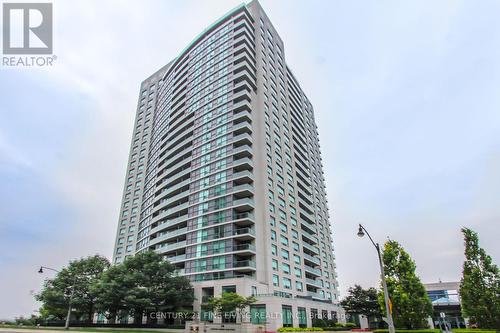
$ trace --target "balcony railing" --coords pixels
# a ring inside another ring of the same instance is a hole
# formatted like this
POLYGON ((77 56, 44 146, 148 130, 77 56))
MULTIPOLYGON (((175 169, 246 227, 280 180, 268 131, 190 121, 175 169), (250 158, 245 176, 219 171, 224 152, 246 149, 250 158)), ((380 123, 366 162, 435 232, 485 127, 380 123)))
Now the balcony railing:
POLYGON ((304 264, 304 268, 306 272, 319 276, 321 276, 321 270, 319 269, 313 268, 309 266, 305 265, 304 264))
POLYGON ((314 257, 305 253, 303 253, 303 255, 304 259, 309 260, 311 262, 316 263, 314 264, 320 265, 320 259, 316 257, 314 257))
POLYGON ((320 281, 307 278, 306 279, 306 283, 313 286, 320 287, 321 287, 321 285, 320 281))
POLYGON ((306 243, 303 243, 303 247, 316 254, 319 254, 319 250, 317 248, 306 243))

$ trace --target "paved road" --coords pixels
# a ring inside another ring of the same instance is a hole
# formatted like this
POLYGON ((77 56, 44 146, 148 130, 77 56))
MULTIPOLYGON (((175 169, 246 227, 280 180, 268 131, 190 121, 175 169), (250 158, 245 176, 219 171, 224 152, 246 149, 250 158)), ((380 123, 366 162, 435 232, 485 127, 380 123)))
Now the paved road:
MULTIPOLYGON (((0 328, 0 332, 22 333, 61 333, 62 330, 57 330, 37 329, 17 328, 0 328)), ((73 331, 76 332, 78 331, 73 331)))

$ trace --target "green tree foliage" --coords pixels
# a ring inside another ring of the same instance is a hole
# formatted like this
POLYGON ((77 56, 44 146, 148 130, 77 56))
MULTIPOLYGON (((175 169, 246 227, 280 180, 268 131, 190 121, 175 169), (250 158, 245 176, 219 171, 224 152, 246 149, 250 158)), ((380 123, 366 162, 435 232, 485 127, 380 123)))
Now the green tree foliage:
MULTIPOLYGON (((428 296, 424 287, 416 273, 416 265, 409 255, 398 242, 389 240, 384 244, 383 255, 383 260, 388 289, 393 306, 392 311, 395 327, 411 329, 422 328, 427 328, 427 319, 432 313, 432 304, 428 296)), ((385 315, 385 309, 383 293, 379 293, 379 303, 385 315)))
POLYGON ((356 285, 353 287, 349 288, 348 292, 349 294, 342 300, 340 304, 345 310, 347 314, 352 315, 365 315, 370 321, 370 318, 381 318, 380 307, 378 303, 378 299, 377 290, 374 288, 363 289, 360 285, 356 285))
POLYGON ((176 311, 191 306, 194 298, 192 287, 188 279, 178 275, 175 271, 175 266, 162 259, 162 256, 152 251, 147 251, 128 258, 122 264, 114 265, 102 275, 102 279, 93 287, 98 293, 97 308, 108 316, 108 318, 112 318, 122 310, 133 316, 136 323, 141 323, 143 315, 153 312, 166 311, 176 311))
POLYGON ((69 262, 68 266, 60 271, 54 279, 45 281, 44 286, 41 292, 34 297, 43 304, 40 312, 46 319, 62 319, 66 316, 71 293, 73 292, 72 302, 72 306, 75 310, 73 314, 76 318, 86 320, 91 320, 95 310, 95 305, 97 294, 92 290, 91 286, 99 280, 104 270, 108 268, 110 264, 107 258, 97 255, 69 262))
POLYGON ((467 228, 462 228, 465 246, 465 261, 463 265, 463 275, 460 286, 460 293, 462 305, 462 309, 464 316, 469 318, 470 322, 475 324, 482 328, 493 328, 500 329, 500 276, 498 267, 492 262, 492 258, 486 254, 485 250, 479 247, 479 242, 477 233, 467 228))
POLYGON ((236 312, 240 317, 241 320, 245 314, 246 309, 252 304, 256 302, 256 298, 252 296, 245 297, 233 292, 224 292, 221 297, 211 297, 207 302, 202 304, 203 309, 213 312, 217 316, 222 316, 223 319, 231 315, 236 312))
POLYGON ((115 323, 115 318, 120 315, 128 312, 128 305, 125 301, 128 286, 127 279, 128 276, 124 265, 120 264, 118 265, 114 265, 104 272, 100 280, 95 283, 92 287, 96 294, 99 295, 96 301, 96 311, 103 314, 108 319, 110 323, 115 323))
POLYGON ((142 316, 151 312, 168 311, 177 311, 192 307, 192 303, 194 298, 192 288, 188 279, 177 274, 173 265, 163 259, 161 255, 154 252, 148 251, 126 259, 123 263, 111 266, 106 258, 99 256, 95 256, 73 261, 58 273, 54 279, 45 281, 42 291, 34 297, 43 304, 39 312, 44 319, 56 319, 63 320, 67 313, 71 292, 75 290, 72 299, 73 317, 80 320, 88 320, 93 318, 94 313, 103 313, 112 323, 117 316, 124 314, 134 316, 136 324, 142 322, 142 316))

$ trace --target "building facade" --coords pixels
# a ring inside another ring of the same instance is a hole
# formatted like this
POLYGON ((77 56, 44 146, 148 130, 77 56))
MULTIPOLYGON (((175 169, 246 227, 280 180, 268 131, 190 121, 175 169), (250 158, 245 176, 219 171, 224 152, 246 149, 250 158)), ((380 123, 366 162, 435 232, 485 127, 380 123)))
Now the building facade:
MULTIPOLYGON (((152 250, 162 254, 193 282, 196 299, 194 307, 198 312, 203 301, 224 291, 233 291, 246 296, 255 295, 259 300, 251 309, 252 323, 266 323, 268 328, 287 326, 312 326, 311 317, 335 317, 339 311, 337 277, 318 136, 313 107, 285 62, 285 49, 282 41, 257 0, 234 9, 206 29, 172 61, 144 81, 141 86, 116 239, 113 262, 117 263, 138 252, 152 250)), ((202 321, 213 319, 202 313, 202 321)))
POLYGON ((424 285, 428 295, 431 300, 433 308, 432 322, 434 327, 443 329, 445 324, 452 328, 466 328, 466 321, 463 317, 461 311, 461 302, 459 293, 460 287, 460 282, 442 282, 440 281, 436 283, 428 283, 424 285))

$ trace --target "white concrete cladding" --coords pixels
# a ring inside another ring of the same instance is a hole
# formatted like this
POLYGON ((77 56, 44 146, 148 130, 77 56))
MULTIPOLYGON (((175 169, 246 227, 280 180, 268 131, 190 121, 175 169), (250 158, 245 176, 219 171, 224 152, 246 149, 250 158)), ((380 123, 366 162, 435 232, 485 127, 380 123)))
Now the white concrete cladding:
POLYGON ((162 254, 192 280, 196 295, 195 310, 199 310, 202 300, 226 290, 259 297, 255 309, 281 313, 291 311, 300 315, 284 318, 275 315, 268 320, 268 327, 311 325, 310 314, 331 315, 339 310, 336 271, 317 130, 312 106, 286 64, 283 43, 258 2, 253 1, 231 11, 204 31, 174 60, 144 81, 141 87, 113 259, 117 263, 139 251, 152 250, 162 254), (304 312, 309 320, 302 319, 304 312))

